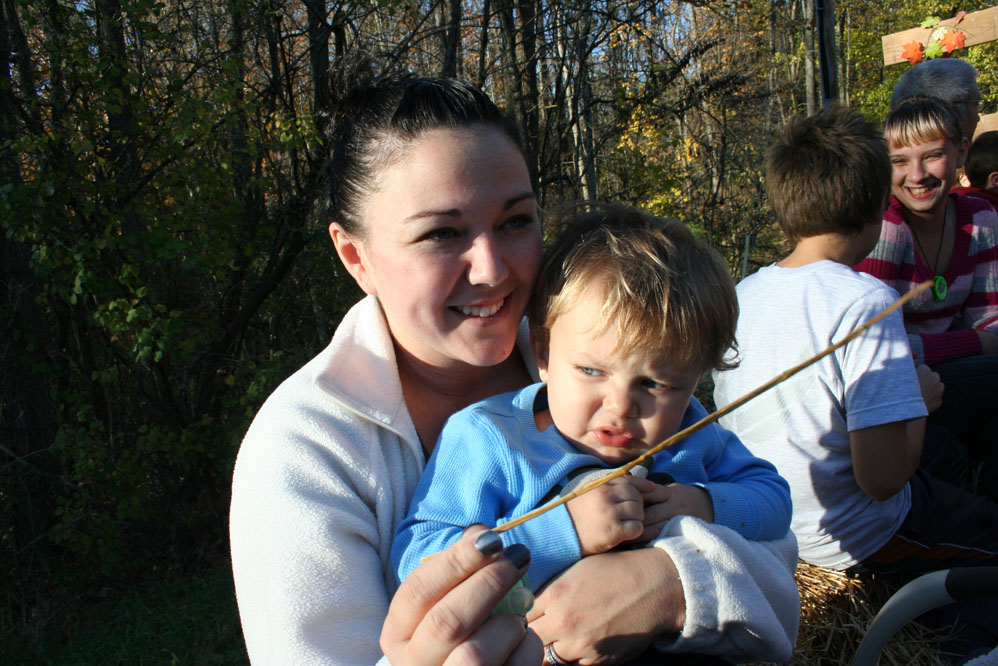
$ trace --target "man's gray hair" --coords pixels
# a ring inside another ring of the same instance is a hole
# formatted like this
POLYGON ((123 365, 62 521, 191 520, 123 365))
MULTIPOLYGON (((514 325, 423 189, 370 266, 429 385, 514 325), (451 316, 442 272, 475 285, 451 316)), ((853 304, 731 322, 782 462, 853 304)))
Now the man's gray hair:
POLYGON ((979 101, 980 95, 976 80, 978 75, 974 66, 963 60, 955 58, 944 58, 925 61, 916 65, 904 73, 894 87, 890 104, 892 110, 906 99, 913 97, 936 97, 953 106, 979 101))

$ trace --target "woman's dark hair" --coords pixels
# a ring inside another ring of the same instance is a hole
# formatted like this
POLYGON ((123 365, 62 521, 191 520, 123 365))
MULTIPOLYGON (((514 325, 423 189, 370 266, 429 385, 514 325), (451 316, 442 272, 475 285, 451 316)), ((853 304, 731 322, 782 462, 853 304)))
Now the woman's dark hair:
POLYGON ((407 146, 424 131, 441 128, 460 128, 478 125, 490 126, 504 132, 522 152, 522 146, 515 126, 482 91, 467 83, 455 79, 411 77, 381 81, 357 87, 346 96, 334 115, 331 132, 332 155, 329 172, 329 184, 326 210, 328 219, 338 222, 347 233, 363 235, 364 230, 358 208, 370 191, 379 171, 399 159, 407 146))

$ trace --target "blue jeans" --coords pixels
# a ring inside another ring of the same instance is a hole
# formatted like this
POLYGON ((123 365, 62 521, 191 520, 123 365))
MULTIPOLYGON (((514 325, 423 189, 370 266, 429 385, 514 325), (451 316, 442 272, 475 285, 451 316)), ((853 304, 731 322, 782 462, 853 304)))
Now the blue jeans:
POLYGON ((942 406, 930 416, 931 420, 942 424, 951 430, 956 437, 966 445, 973 457, 980 458, 998 445, 998 354, 988 354, 961 358, 936 364, 931 368, 938 373, 945 387, 942 406))
MULTIPOLYGON (((931 368, 938 373, 945 387, 942 406, 929 417, 929 428, 934 424, 947 429, 966 446, 971 463, 980 465, 977 483, 977 492, 998 501, 998 354, 990 354, 967 357, 937 364, 931 368)), ((931 469, 933 473, 948 481, 959 483, 957 479, 940 469, 931 469)), ((931 446, 931 433, 926 444, 931 446)))

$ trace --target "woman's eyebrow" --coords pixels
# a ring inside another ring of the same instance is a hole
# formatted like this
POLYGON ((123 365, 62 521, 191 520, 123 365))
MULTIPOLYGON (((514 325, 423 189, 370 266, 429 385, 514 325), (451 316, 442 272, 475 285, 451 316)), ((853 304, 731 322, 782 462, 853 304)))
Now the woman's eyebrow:
POLYGON ((442 216, 449 217, 460 218, 461 214, 460 210, 456 208, 441 210, 432 210, 420 211, 405 217, 404 222, 410 222, 425 218, 442 216))
MULTIPOLYGON (((457 208, 436 210, 432 209, 423 211, 419 211, 406 217, 404 221, 408 222, 430 217, 446 217, 461 218, 461 211, 457 208)), ((509 210, 522 201, 530 199, 535 199, 536 195, 531 191, 527 191, 518 195, 511 197, 505 201, 502 207, 503 211, 509 210)))
POLYGON ((536 194, 532 191, 527 191, 506 200, 503 207, 503 210, 507 210, 513 207, 522 201, 529 199, 536 199, 536 194))

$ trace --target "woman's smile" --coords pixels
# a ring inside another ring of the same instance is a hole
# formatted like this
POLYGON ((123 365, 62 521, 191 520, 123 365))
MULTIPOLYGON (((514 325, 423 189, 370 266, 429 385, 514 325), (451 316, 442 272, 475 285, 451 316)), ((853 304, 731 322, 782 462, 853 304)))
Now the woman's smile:
POLYGON ((535 200, 523 156, 509 138, 492 127, 429 130, 407 148, 404 158, 383 170, 378 179, 378 197, 372 197, 365 214, 371 233, 362 241, 364 260, 361 287, 378 297, 399 350, 426 364, 443 369, 456 363, 484 367, 503 362, 511 353, 540 262, 541 236, 535 200))

